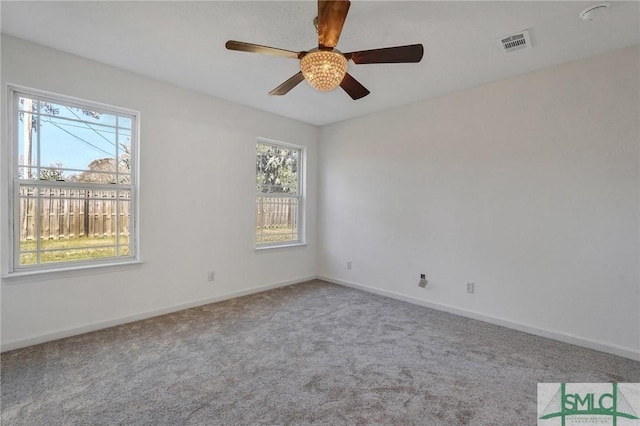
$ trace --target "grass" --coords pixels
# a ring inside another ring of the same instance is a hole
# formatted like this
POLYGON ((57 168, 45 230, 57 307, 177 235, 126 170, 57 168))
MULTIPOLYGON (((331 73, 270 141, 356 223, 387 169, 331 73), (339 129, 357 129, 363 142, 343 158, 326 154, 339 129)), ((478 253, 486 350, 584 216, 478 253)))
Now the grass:
POLYGON ((297 241, 298 235, 296 231, 292 232, 292 228, 285 226, 281 226, 283 227, 256 228, 256 242, 259 243, 285 242, 288 241, 297 241))
MULTIPOLYGON (((115 236, 109 237, 79 237, 55 239, 44 239, 40 241, 41 249, 41 263, 47 263, 65 261, 97 259, 129 255, 129 236, 119 236, 119 253, 116 253, 116 245, 115 236)), ((267 243, 296 241, 298 237, 297 231, 292 234, 292 228, 285 226, 280 227, 256 228, 256 243, 267 243)), ((24 253, 37 250, 36 240, 20 241, 20 265, 37 265, 37 253, 24 253)))
MULTIPOLYGON (((56 239, 44 239, 40 241, 41 249, 41 263, 105 258, 118 256, 125 256, 129 254, 129 236, 119 236, 118 254, 116 251, 116 240, 114 235, 110 237, 80 237, 56 239)), ((32 265, 37 264, 37 254, 24 252, 37 250, 36 241, 20 241, 20 265, 32 265)))

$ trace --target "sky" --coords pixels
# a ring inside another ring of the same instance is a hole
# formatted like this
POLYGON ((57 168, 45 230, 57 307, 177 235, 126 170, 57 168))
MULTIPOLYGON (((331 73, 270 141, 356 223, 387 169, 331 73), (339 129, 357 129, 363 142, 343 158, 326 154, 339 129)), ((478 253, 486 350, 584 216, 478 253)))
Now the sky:
MULTIPOLYGON (((40 156, 40 165, 46 167, 60 163, 65 168, 85 170, 91 161, 110 157, 116 157, 116 146, 122 143, 130 146, 132 120, 128 117, 109 114, 101 114, 95 117, 85 114, 81 109, 58 104, 40 104, 40 114, 35 116, 39 118, 40 124, 37 131, 33 131, 32 164, 36 166, 38 151, 40 156)), ((24 158, 25 146, 25 119, 21 119, 18 126, 18 149, 20 158, 24 158)), ((117 156, 123 153, 121 146, 118 146, 117 156)), ((24 108, 24 103, 20 101, 20 109, 24 108)))

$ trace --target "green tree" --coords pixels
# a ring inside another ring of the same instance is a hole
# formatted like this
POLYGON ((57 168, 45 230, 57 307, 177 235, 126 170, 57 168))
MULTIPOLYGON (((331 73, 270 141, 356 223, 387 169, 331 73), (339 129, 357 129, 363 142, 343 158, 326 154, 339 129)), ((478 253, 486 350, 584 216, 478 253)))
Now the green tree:
POLYGON ((298 186, 299 150, 272 146, 263 144, 257 144, 256 169, 256 184, 257 192, 270 193, 290 193, 295 194, 299 190, 298 186))

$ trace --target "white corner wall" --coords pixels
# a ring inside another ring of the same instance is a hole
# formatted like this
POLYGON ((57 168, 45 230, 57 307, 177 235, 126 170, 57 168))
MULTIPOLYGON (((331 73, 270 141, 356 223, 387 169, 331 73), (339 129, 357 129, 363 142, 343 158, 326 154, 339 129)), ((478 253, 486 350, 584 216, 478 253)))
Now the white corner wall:
MULTIPOLYGON (((141 114, 141 265, 0 281, 2 351, 195 305, 319 276, 340 283, 640 359, 640 84, 640 50, 638 46, 468 90, 426 102, 317 129, 309 125, 172 86, 79 57, 2 35, 0 109, 4 111, 7 82, 138 110, 141 114), (303 145, 308 148, 307 247, 255 252, 253 224, 254 146, 257 136, 303 145), (419 273, 426 273, 430 283, 425 290, 417 287, 419 273), (476 294, 465 294, 465 282, 475 282, 476 294), (215 284, 206 281, 207 270, 217 270, 215 284)), ((6 253, 6 115, 2 113, 0 221, 3 225, 0 258, 6 253)))
MULTIPOLYGON (((2 35, 1 57, 2 110, 5 106, 7 82, 141 111, 141 158, 140 233, 142 265, 39 277, 2 279, 1 284, 1 338, 3 350, 14 348, 105 326, 275 286, 316 277, 316 190, 318 129, 313 126, 172 86, 102 64, 7 36, 2 35), (255 143, 258 136, 305 146, 308 150, 307 181, 307 246, 263 251, 254 251, 255 197, 255 143), (216 280, 213 284, 206 280, 208 270, 216 270, 216 280)), ((2 113, 2 171, 0 178, 2 193, 2 250, 7 251, 6 207, 6 116, 2 113)))
POLYGON ((321 128, 319 171, 319 276, 337 282, 607 351, 640 359, 639 192, 640 50, 637 46, 558 66, 391 111, 354 119, 321 128), (426 273, 429 283, 425 290, 418 287, 419 273, 426 273), (475 294, 465 293, 465 282, 475 282, 475 294), (352 270, 346 270, 346 261, 352 261, 352 270))

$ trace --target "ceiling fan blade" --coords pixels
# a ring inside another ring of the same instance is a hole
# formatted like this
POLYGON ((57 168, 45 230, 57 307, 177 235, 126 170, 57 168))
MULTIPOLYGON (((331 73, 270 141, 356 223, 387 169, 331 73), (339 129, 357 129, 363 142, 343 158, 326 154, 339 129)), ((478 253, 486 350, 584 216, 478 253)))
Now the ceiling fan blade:
POLYGON ((367 89, 347 72, 340 85, 344 90, 353 100, 357 100, 368 95, 371 92, 367 89))
POLYGON ((284 95, 304 80, 304 76, 303 76, 302 72, 299 72, 293 76, 276 88, 269 92, 269 95, 284 95))
POLYGON ((350 2, 346 0, 338 0, 330 1, 318 0, 318 43, 320 49, 327 48, 336 48, 344 23, 350 6, 350 2))
POLYGON ((281 56, 294 59, 298 59, 302 57, 307 52, 296 52, 288 50, 265 46, 249 43, 232 40, 226 41, 225 47, 230 50, 242 51, 256 53, 271 55, 281 56))
POLYGON ((424 49, 422 44, 415 44, 413 45, 401 46, 377 49, 346 53, 345 56, 348 59, 352 59, 354 63, 359 64, 388 63, 411 63, 420 62, 423 56, 424 49))

